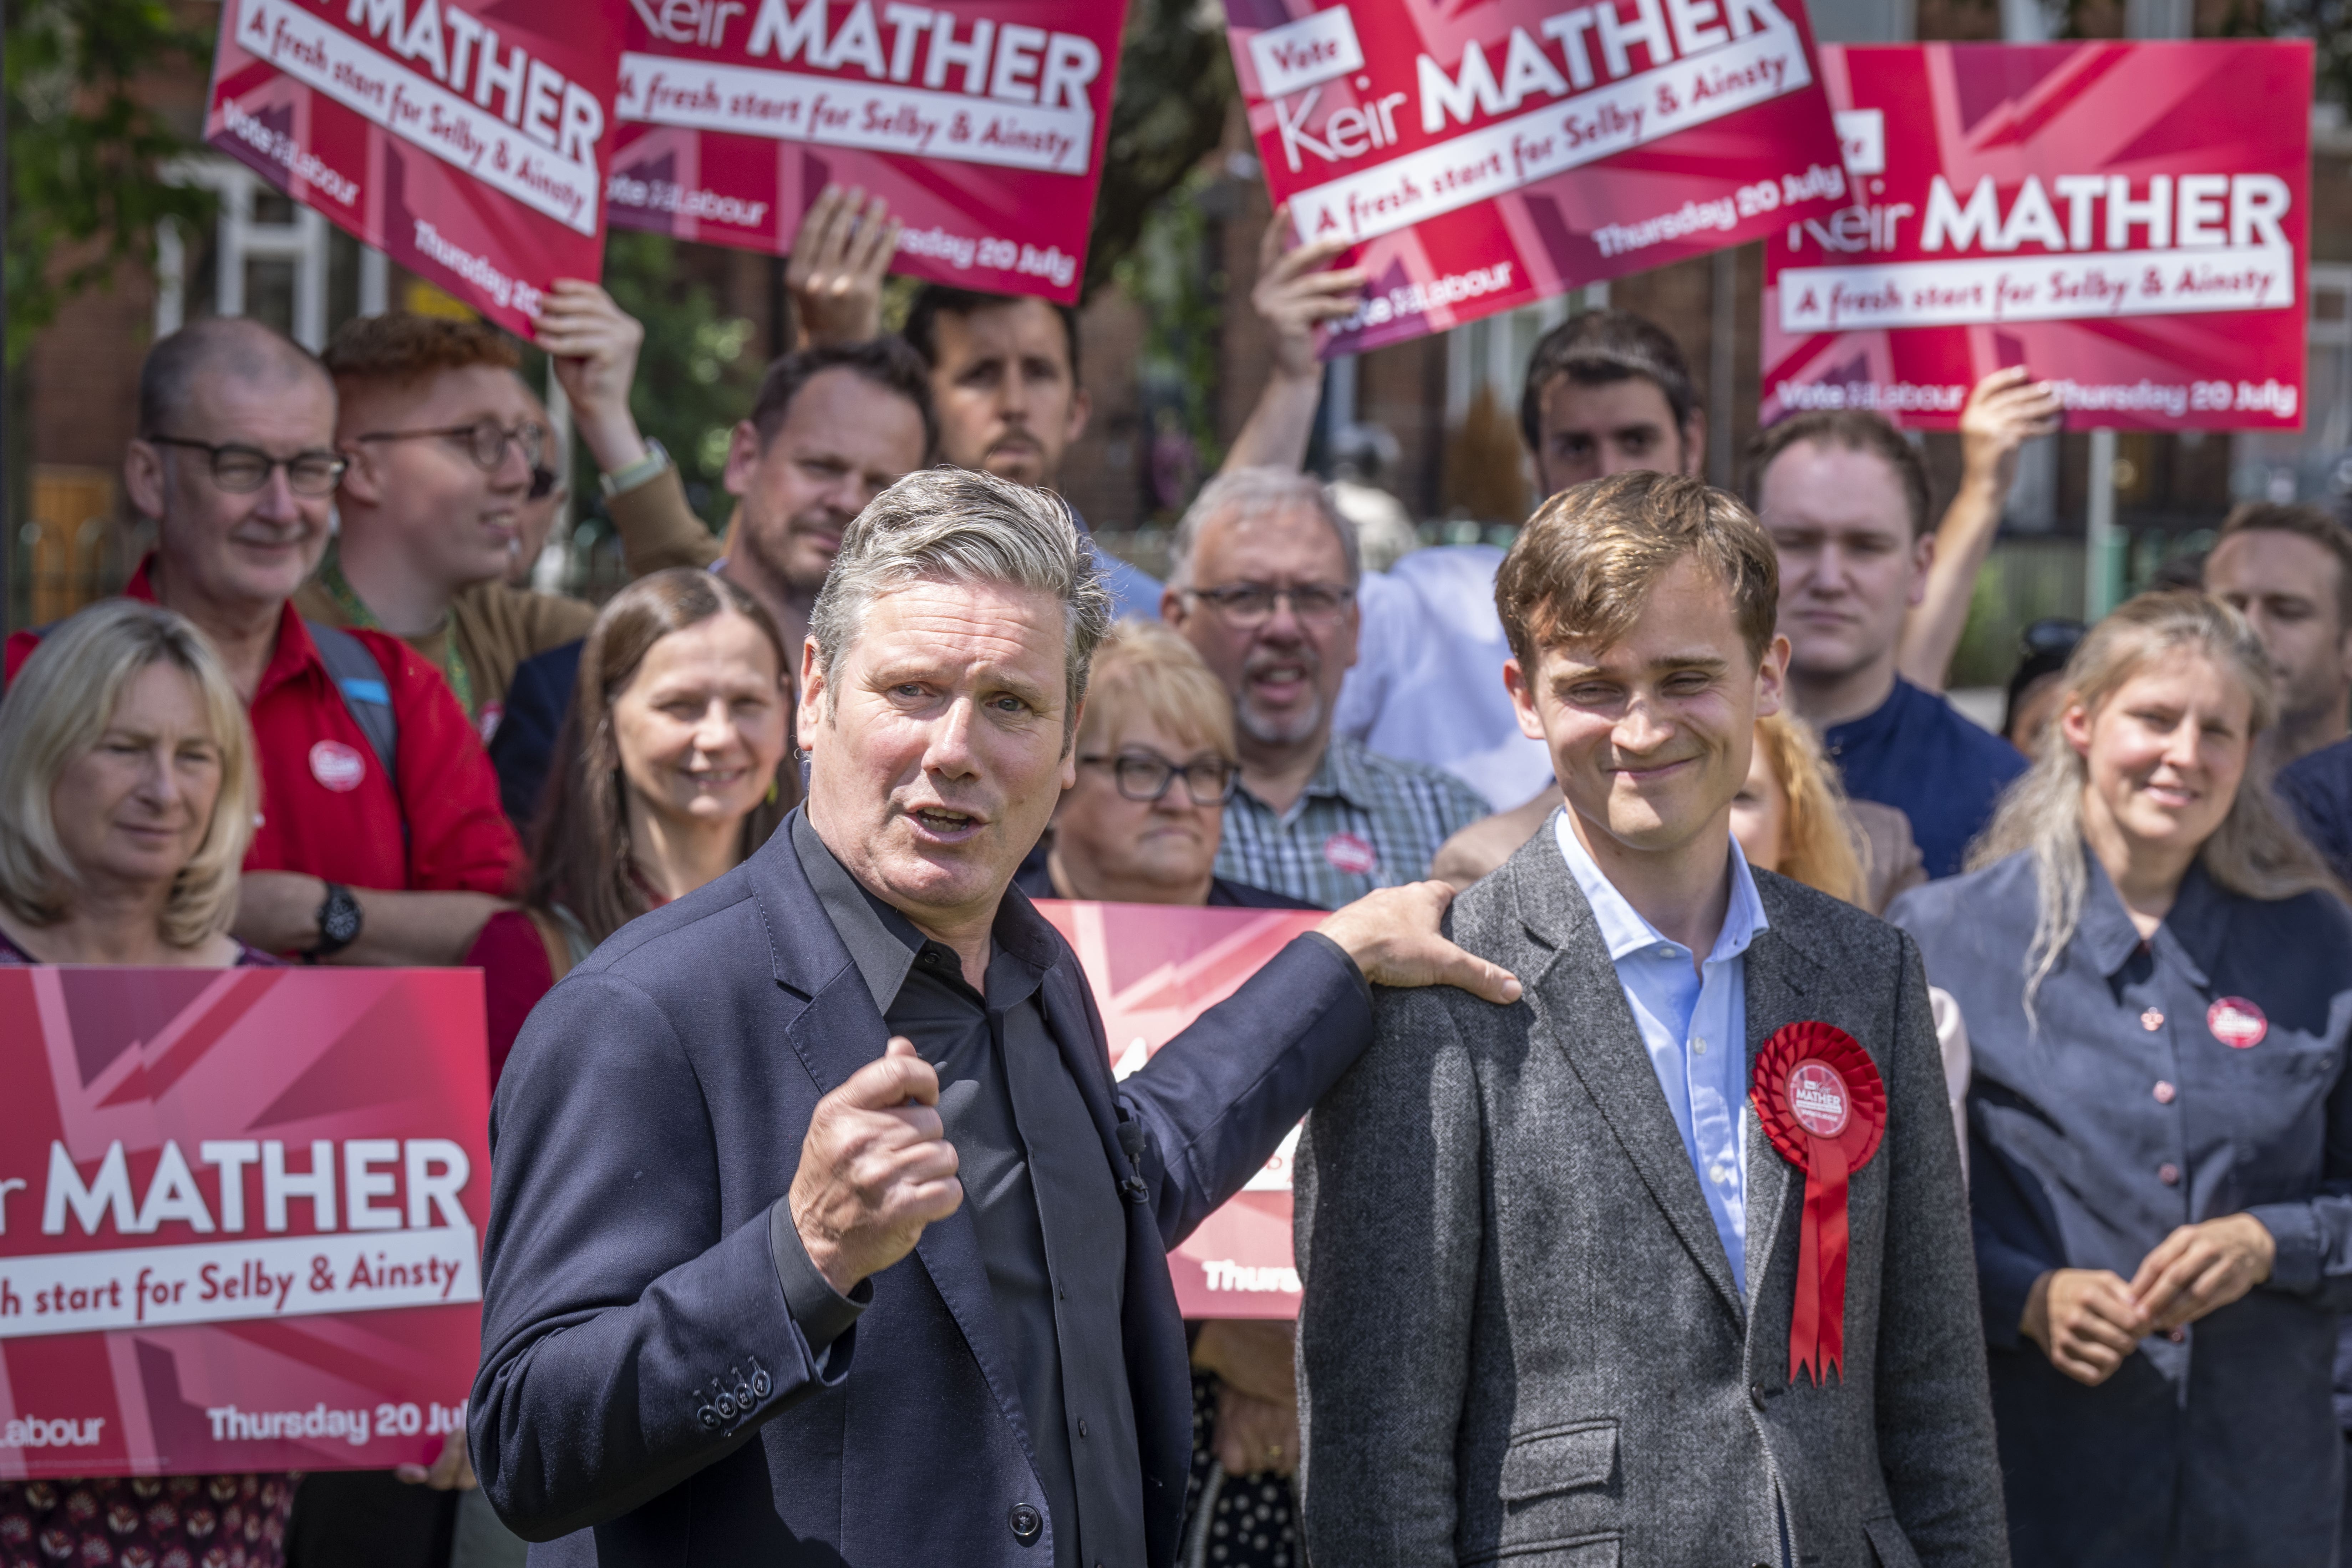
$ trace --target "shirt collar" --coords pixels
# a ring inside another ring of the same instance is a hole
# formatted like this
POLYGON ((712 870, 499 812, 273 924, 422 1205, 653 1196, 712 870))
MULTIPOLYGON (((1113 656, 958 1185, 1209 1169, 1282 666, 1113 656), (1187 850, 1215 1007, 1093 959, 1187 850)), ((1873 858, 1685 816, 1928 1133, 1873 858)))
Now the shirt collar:
MULTIPOLYGON (((1613 963, 1662 944, 1676 947, 1630 903, 1599 868, 1573 830, 1565 806, 1553 814, 1555 838, 1570 872, 1590 905, 1613 963)), ((1706 962, 1720 963, 1743 954, 1758 935, 1769 928, 1748 866, 1735 837, 1729 843, 1730 896, 1721 931, 1706 962)))
MULTIPOLYGON (((795 807, 789 819, 793 846, 812 887, 879 1010, 886 1012, 897 997, 927 939, 903 913, 878 898, 849 873, 808 820, 803 807, 795 807)), ((992 931, 997 951, 991 963, 990 1005, 1001 1006, 1018 1001, 1034 987, 1019 982, 1041 977, 1053 963, 1054 931, 1019 890, 1007 887, 992 931), (1030 973, 1017 978, 1009 991, 996 984, 998 967, 1008 958, 1017 960, 1030 973)))
MULTIPOLYGON (((257 703, 278 686, 314 667, 322 679, 332 680, 299 612, 290 598, 281 604, 279 626, 271 655, 257 686, 254 700, 257 703)), ((122 590, 124 596, 149 603, 160 603, 152 580, 152 569, 159 556, 152 550, 142 558, 122 590)))
POLYGON ((1877 709, 1848 721, 1829 727, 1823 733, 1824 743, 1840 748, 1878 739, 1895 725, 1919 692, 1898 675, 1887 698, 1877 709))
MULTIPOLYGON (((2212 885, 2200 862, 2192 862, 2184 877, 2172 905, 2146 945, 2161 948, 2168 958, 2181 967, 2194 985, 2207 984, 2205 956, 2216 953, 2229 902, 2212 885)), ((2113 978, 2142 946, 2144 940, 2099 858, 2085 844, 2083 848, 2088 874, 2074 942, 2102 977, 2113 978)))

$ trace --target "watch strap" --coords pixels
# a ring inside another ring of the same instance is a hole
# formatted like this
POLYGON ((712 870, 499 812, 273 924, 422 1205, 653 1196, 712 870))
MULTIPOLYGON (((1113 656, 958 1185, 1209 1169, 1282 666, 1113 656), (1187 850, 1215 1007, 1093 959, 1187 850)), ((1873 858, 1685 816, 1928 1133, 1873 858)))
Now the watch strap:
POLYGON ((672 458, 659 440, 650 437, 646 438, 646 456, 617 471, 605 473, 600 476, 601 491, 608 499, 634 490, 649 482, 673 465, 672 458))

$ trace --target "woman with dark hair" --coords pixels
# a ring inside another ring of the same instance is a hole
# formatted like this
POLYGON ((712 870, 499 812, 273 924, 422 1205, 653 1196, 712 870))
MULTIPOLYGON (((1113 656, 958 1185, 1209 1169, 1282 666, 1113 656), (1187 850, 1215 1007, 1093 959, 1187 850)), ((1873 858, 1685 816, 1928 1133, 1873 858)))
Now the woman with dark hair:
POLYGON ((1976 1255, 2012 1553, 2020 1568, 2333 1567, 2344 1455, 2329 1393, 2338 1312, 2352 1302, 2352 1087, 2344 1060, 2352 1023, 2352 921, 2325 865, 2283 819, 2253 760, 2277 710, 2268 659, 2237 613, 2198 594, 2142 595, 2092 629, 2071 655, 2034 767, 2010 787, 1963 876, 1906 894, 1888 918, 1917 938, 1930 982, 1956 998, 1974 1051, 1968 1106, 1976 1255))
POLYGON ((798 798, 797 774, 786 766, 792 692, 789 658, 770 613, 739 586, 704 571, 674 567, 625 586, 605 606, 584 641, 573 700, 555 751, 567 763, 551 774, 539 816, 533 877, 522 909, 492 918, 467 961, 485 969, 492 1075, 494 1080, 531 1007, 568 970, 624 924, 723 875, 764 842, 798 798))

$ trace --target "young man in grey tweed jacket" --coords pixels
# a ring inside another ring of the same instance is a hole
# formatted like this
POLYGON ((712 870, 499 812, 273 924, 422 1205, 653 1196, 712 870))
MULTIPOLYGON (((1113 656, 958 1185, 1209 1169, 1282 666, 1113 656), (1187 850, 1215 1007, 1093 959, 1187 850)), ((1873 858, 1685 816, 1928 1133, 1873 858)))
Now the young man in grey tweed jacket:
POLYGON ((1517 656, 1506 671, 1526 729, 1551 747, 1566 809, 1453 910, 1453 939, 1522 977, 1525 998, 1502 1007, 1447 991, 1379 994, 1375 1044, 1310 1117, 1297 1172, 1304 1514, 1312 1560, 1349 1568, 1507 1562, 1510 1568, 1880 1568, 2008 1563, 1969 1225, 1925 978, 1912 941, 1847 904, 1745 864, 1727 818, 1748 767, 1755 719, 1777 709, 1789 644, 1775 635, 1777 574, 1771 542, 1736 500, 1692 479, 1645 473, 1599 480, 1553 497, 1526 529, 1499 575, 1496 597, 1517 656), (1843 1301, 1841 1363, 1819 1377, 1791 1370, 1807 1185, 1748 1103, 1759 1050, 1795 1024, 1832 1025, 1860 1047, 1845 1077, 1884 1084, 1883 1137, 1848 1179, 1843 1301))

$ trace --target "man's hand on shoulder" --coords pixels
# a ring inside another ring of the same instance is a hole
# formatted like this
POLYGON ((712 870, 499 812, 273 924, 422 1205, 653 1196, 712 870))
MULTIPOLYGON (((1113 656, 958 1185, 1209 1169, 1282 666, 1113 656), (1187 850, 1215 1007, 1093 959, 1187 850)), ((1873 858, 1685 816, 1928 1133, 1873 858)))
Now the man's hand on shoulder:
POLYGON ((883 1058, 864 1067, 819 1101, 811 1118, 796 1174, 788 1196, 789 1212, 811 1262, 836 1291, 845 1296, 863 1279, 898 1261, 914 1248, 926 1225, 953 1214, 962 1200, 956 1150, 944 1135, 936 1071, 903 1037, 892 1037, 883 1058))
POLYGON ((1345 950, 1371 984, 1401 988, 1453 984, 1497 1005, 1516 1002, 1522 993, 1518 980, 1496 965, 1468 953, 1439 933, 1439 923, 1455 891, 1442 881, 1424 881, 1375 891, 1339 910, 1324 921, 1317 931, 1345 950))

